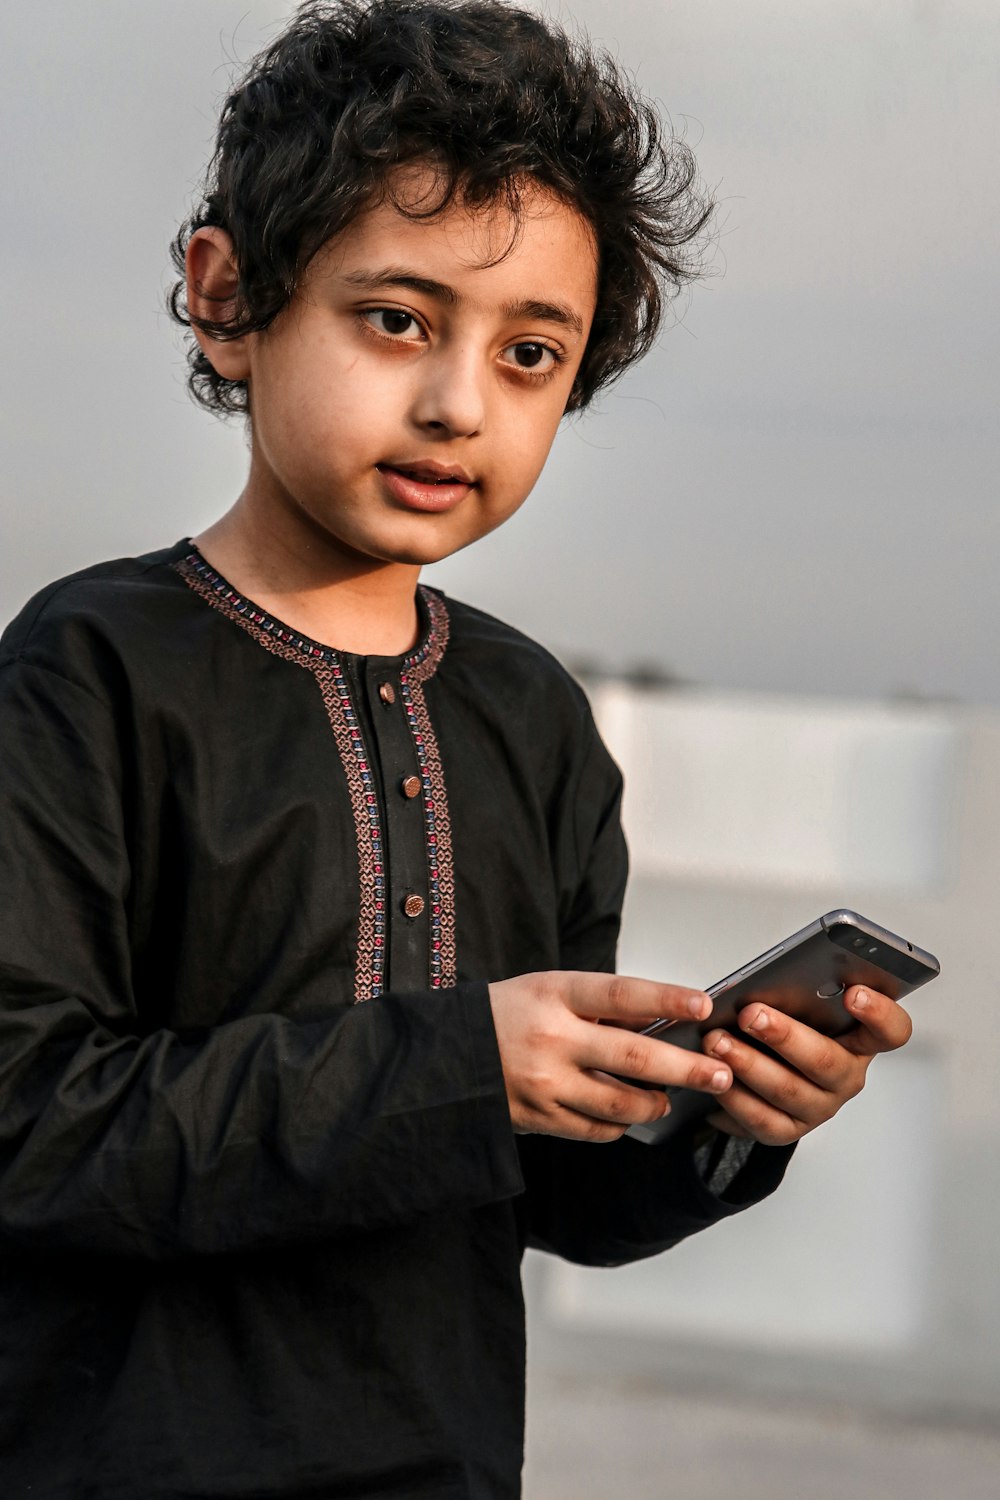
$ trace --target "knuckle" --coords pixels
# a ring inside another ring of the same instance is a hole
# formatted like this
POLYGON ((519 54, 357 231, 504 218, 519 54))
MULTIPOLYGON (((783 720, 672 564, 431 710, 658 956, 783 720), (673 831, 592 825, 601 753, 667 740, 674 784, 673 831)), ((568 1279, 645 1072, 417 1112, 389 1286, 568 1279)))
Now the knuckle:
POLYGON ((630 1093, 624 1090, 612 1091, 606 1101, 605 1110, 608 1119, 614 1122, 627 1121, 632 1112, 632 1106, 630 1093))
POLYGON ((562 1003, 564 999, 566 986, 565 976, 559 971, 547 971, 532 976, 536 990, 540 998, 552 1002, 562 1003))
POLYGON ((630 1077, 644 1077, 647 1063, 646 1048, 633 1041, 623 1049, 621 1071, 630 1077))
POLYGON ((537 1089, 531 1088, 526 1093, 526 1099, 536 1113, 544 1119, 554 1119, 559 1112, 559 1106, 553 1098, 549 1088, 537 1089))
POLYGON ((750 1138, 761 1143, 767 1143, 765 1139, 768 1127, 763 1111, 759 1108, 754 1108, 751 1100, 741 1100, 736 1115, 737 1122, 750 1138))
POLYGON ((548 1069, 536 1063, 528 1068, 523 1076, 523 1086, 530 1097, 544 1106, 552 1100, 555 1090, 555 1082, 552 1072, 548 1069))
POLYGON ((815 1067, 817 1072, 823 1075, 837 1076, 843 1072, 843 1057, 844 1049, 837 1043, 824 1037, 818 1045, 815 1067))
POLYGON ((616 975, 610 979, 607 990, 607 1002, 610 1011, 617 1013, 626 1009, 629 994, 627 982, 622 976, 616 975))
POLYGON ((787 1116, 777 1116, 772 1112, 762 1110, 757 1113, 756 1122, 750 1125, 752 1133, 757 1141, 765 1145, 779 1147, 787 1146, 795 1143, 806 1133, 807 1127, 802 1123, 787 1116))
POLYGON ((530 1036, 530 1044, 533 1050, 546 1054, 551 1053, 561 1044, 563 1036, 563 1024, 561 1014, 542 1014, 535 1020, 530 1036))
POLYGON ((778 1125, 774 1115, 759 1099, 751 1095, 741 1101, 740 1122, 754 1140, 762 1144, 777 1144, 772 1138, 778 1125))
POLYGON ((792 1074, 783 1074, 777 1078, 769 1091, 771 1097, 776 1107, 783 1108, 794 1107, 799 1098, 801 1086, 799 1080, 792 1074))

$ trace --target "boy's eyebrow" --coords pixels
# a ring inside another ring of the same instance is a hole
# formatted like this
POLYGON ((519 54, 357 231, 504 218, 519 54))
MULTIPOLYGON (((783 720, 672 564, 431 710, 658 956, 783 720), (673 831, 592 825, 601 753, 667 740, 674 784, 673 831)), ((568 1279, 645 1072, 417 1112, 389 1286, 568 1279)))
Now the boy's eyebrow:
MULTIPOLYGON (((449 306, 455 305, 459 300, 457 292, 450 286, 435 279, 420 275, 405 267, 387 267, 372 271, 359 270, 343 274, 343 280, 353 286, 373 290, 390 285, 404 287, 435 299, 449 306)), ((501 311, 506 319, 513 321, 523 318, 543 320, 561 325, 582 336, 584 330, 582 320, 573 309, 563 304, 544 300, 526 299, 521 301, 505 303, 501 311)))

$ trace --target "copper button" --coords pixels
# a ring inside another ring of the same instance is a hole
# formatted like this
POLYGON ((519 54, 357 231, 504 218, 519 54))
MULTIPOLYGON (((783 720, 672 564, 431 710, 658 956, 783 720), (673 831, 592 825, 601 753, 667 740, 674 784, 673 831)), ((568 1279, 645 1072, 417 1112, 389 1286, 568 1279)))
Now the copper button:
POLYGON ((391 705, 395 702, 396 696, 395 687, 389 682, 383 682, 378 688, 379 696, 383 703, 387 705, 391 705))
POLYGON ((414 894, 409 894, 403 903, 403 911, 408 918, 414 919, 420 916, 424 910, 425 906, 424 899, 418 895, 414 894))
POLYGON ((408 799, 412 799, 416 797, 420 794, 422 787, 421 779, 416 775, 410 775, 403 778, 401 782, 401 790, 404 796, 408 799))

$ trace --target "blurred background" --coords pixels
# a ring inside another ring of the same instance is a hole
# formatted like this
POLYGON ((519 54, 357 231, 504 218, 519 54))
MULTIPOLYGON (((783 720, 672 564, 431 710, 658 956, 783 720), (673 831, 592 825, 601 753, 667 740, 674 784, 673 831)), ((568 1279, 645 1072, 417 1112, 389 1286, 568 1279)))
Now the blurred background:
MULTIPOLYGON (((1000 1229, 1000 1114, 994 934, 1000 871, 1000 727, 997 274, 1000 14, 992 0, 756 0, 579 0, 543 8, 618 54, 693 147, 720 206, 709 277, 675 305, 658 349, 590 413, 566 424, 532 500, 502 531, 432 571, 429 580, 522 626, 583 675, 628 782, 626 818, 635 863, 623 943, 623 968, 707 985, 831 906, 850 904, 940 955, 944 977, 912 1001, 917 1037, 905 1053, 877 1062, 867 1094, 802 1149, 776 1199, 665 1257, 622 1272, 581 1271, 532 1257, 527 1268, 531 1325, 528 1493, 532 1500, 685 1496, 713 1500, 739 1481, 743 1497, 995 1495, 1000 1487, 1000 1301, 994 1248, 1000 1229)), ((232 71, 270 40, 294 7, 272 0, 48 1, 7 0, 0 12, 4 357, 1 367, 0 622, 47 580, 101 558, 163 546, 213 520, 239 492, 247 456, 242 430, 215 423, 187 400, 180 344, 164 311, 169 241, 197 188, 232 71)))

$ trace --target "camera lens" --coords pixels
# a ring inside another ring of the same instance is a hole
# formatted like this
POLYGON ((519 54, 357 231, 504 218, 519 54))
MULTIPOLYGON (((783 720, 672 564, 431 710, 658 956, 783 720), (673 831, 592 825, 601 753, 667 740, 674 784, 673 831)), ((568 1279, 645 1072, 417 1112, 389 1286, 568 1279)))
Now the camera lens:
POLYGON ((861 947, 864 943, 865 939, 863 937, 859 937, 854 940, 854 947, 861 947))

